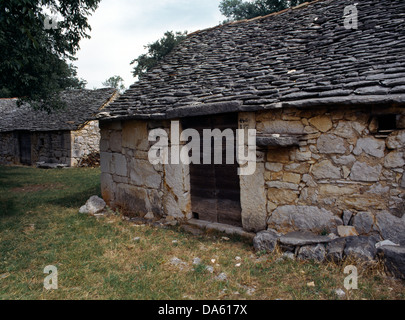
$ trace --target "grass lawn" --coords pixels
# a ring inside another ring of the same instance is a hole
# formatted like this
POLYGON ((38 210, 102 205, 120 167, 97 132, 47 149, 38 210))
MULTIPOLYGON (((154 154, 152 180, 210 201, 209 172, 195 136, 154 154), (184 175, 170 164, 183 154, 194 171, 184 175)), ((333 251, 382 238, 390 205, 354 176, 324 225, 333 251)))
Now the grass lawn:
MULTIPOLYGON (((79 214, 78 210, 91 195, 100 194, 99 169, 38 170, 33 168, 11 167, 0 167, 0 299, 170 299, 338 299, 334 291, 339 288, 344 290, 344 268, 348 263, 341 265, 294 261, 280 259, 281 254, 264 255, 255 253, 250 243, 236 238, 224 239, 223 235, 212 233, 201 236, 194 236, 177 227, 166 229, 147 226, 136 226, 122 219, 118 214, 97 219, 93 217, 79 214), (58 290, 44 290, 44 268, 49 265, 58 267, 58 290), (224 272, 227 276, 226 281, 219 281, 215 277, 224 272), (175 256, 185 263, 176 265, 170 262, 175 256), (195 266, 192 260, 197 257, 202 260, 202 264, 195 266), (213 266, 213 274, 207 270, 206 266, 213 266), (137 236, 140 240, 134 241, 137 236)), ((371 269, 359 269, 358 290, 346 291, 345 299, 405 299, 405 287, 403 282, 386 277, 379 266, 371 269)))

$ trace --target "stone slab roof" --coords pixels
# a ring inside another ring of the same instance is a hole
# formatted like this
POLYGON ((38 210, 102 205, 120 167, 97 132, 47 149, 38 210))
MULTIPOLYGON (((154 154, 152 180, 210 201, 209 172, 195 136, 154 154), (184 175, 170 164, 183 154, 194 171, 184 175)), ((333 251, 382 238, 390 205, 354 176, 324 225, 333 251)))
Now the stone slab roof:
POLYGON ((56 110, 49 114, 44 111, 36 111, 28 105, 24 105, 20 107, 17 106, 17 99, 0 99, 0 132, 8 132, 17 130, 40 131, 59 131, 66 130, 70 131, 79 129, 84 124, 88 121, 93 119, 95 115, 104 107, 115 98, 117 93, 116 89, 108 88, 92 90, 81 89, 75 90, 66 90, 61 93, 61 98, 66 104, 66 108, 61 110, 56 110))
POLYGON ((103 112, 99 114, 100 118, 108 119, 127 118, 150 119, 171 118, 239 111, 253 111, 285 107, 301 107, 327 105, 378 104, 405 104, 405 0, 361 0, 357 2, 358 18, 358 29, 345 29, 344 24, 344 8, 355 3, 351 0, 319 0, 264 17, 232 23, 193 33, 144 78, 133 85, 103 112))

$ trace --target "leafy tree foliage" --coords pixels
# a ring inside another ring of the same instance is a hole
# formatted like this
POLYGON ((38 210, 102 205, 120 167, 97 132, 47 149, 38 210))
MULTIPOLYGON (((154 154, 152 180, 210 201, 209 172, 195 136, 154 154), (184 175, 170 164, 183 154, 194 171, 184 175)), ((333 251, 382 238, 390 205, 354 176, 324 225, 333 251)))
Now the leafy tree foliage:
POLYGON ((125 89, 124 81, 122 77, 117 75, 109 78, 105 81, 102 84, 107 87, 115 88, 121 92, 123 92, 125 89))
POLYGON ((139 56, 130 63, 135 65, 133 72, 134 77, 142 78, 146 72, 150 70, 161 60, 172 51, 175 46, 177 45, 187 37, 187 31, 183 32, 179 32, 167 31, 162 38, 152 43, 145 46, 148 52, 139 56))
POLYGON ((17 97, 22 98, 39 107, 50 109, 57 107, 56 93, 67 88, 79 88, 85 85, 84 81, 77 79, 76 69, 68 61, 73 61, 79 48, 79 43, 82 38, 89 38, 88 31, 91 30, 87 18, 98 6, 99 0, 0 0, 0 97, 17 97), (49 16, 47 12, 51 11, 53 16, 57 15, 64 18, 56 24, 50 24, 49 16))
POLYGON ((248 19, 254 18, 260 16, 264 16, 274 12, 278 12, 287 8, 296 6, 307 1, 308 0, 255 0, 251 1, 235 0, 222 0, 219 7, 222 14, 229 19, 228 21, 248 19))

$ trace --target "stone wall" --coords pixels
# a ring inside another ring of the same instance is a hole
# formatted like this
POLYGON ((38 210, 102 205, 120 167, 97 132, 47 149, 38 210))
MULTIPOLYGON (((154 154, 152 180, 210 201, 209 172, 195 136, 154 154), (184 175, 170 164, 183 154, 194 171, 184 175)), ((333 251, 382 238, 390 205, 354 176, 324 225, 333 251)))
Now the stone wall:
POLYGON ((256 127, 259 135, 266 134, 294 135, 300 139, 299 146, 283 147, 273 147, 265 149, 265 190, 267 194, 267 227, 283 232, 302 230, 317 232, 336 232, 339 225, 353 225, 359 234, 368 234, 374 232, 387 235, 397 229, 396 236, 390 240, 405 241, 405 218, 404 213, 405 183, 404 164, 405 140, 404 109, 398 108, 383 109, 373 108, 364 108, 353 109, 340 107, 332 109, 314 109, 310 110, 290 109, 262 112, 256 113, 256 127), (396 123, 397 129, 392 132, 378 132, 377 124, 381 114, 396 114, 396 123))
POLYGON ((101 183, 103 199, 113 208, 118 208, 127 215, 132 216, 152 214, 156 217, 171 216, 180 220, 191 218, 191 203, 188 166, 180 165, 152 165, 148 159, 148 152, 151 145, 148 140, 150 130, 160 128, 170 132, 170 123, 165 122, 157 123, 152 123, 144 121, 128 121, 122 122, 101 123, 101 183))
POLYGON ((69 131, 57 131, 55 132, 35 132, 31 133, 31 153, 32 165, 34 165, 38 162, 54 163, 65 164, 70 165, 70 148, 71 140, 69 131))
MULTIPOLYGON (((345 225, 353 227, 355 233, 362 234, 379 233, 384 238, 399 242, 405 241, 405 223, 404 208, 405 188, 404 165, 405 141, 404 110, 400 108, 358 108, 337 107, 330 109, 322 108, 310 109, 283 109, 239 114, 239 129, 257 129, 258 137, 267 135, 276 140, 280 137, 289 137, 286 141, 298 141, 295 145, 285 146, 258 147, 256 153, 257 157, 256 170, 252 176, 240 176, 242 219, 244 230, 257 232, 270 228, 285 233, 297 230, 305 230, 317 233, 337 233, 338 227, 345 225), (380 132, 377 125, 381 114, 396 114, 396 130, 380 132)), ((148 160, 148 152, 151 145, 148 141, 148 135, 151 129, 162 128, 170 135, 170 122, 116 121, 102 124, 101 131, 102 187, 103 197, 112 207, 121 209, 129 215, 145 215, 152 212, 155 216, 170 216, 181 219, 191 218, 190 181, 188 165, 151 165, 148 160)))
MULTIPOLYGON (((33 166, 38 162, 54 163, 63 164, 70 166, 77 166, 82 158, 87 155, 93 153, 100 153, 100 130, 98 125, 98 121, 90 121, 84 125, 81 129, 74 131, 63 131, 31 132, 31 162, 33 166)), ((20 164, 19 137, 18 131, 8 133, 0 133, 0 164, 12 165, 13 164, 20 164)))
POLYGON ((4 165, 8 165, 17 164, 19 161, 19 150, 18 139, 16 133, 10 132, 3 132, 5 133, 0 133, 0 164, 4 165))
POLYGON ((70 136, 71 144, 71 153, 70 166, 76 166, 80 164, 80 160, 85 156, 94 153, 100 153, 100 132, 99 125, 98 121, 90 121, 84 125, 81 129, 75 131, 71 131, 71 138, 70 136))

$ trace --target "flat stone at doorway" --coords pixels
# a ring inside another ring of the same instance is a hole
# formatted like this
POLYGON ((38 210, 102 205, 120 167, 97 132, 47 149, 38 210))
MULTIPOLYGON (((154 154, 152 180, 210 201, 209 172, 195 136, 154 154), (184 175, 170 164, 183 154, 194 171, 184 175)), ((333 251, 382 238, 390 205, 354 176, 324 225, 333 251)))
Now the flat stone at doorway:
POLYGON ((326 236, 320 236, 309 232, 305 232, 297 231, 296 232, 292 232, 287 234, 280 237, 280 243, 290 246, 301 246, 317 244, 322 243, 327 243, 331 241, 332 239, 326 236))

